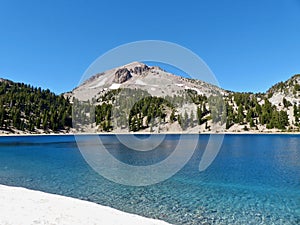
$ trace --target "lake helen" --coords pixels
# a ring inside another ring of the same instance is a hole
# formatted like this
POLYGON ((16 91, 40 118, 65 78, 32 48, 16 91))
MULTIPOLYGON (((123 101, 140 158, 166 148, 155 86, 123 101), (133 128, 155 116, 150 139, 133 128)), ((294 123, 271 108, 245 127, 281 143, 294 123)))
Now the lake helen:
MULTIPOLYGON (((36 136, 0 137, 0 184, 25 187, 31 189, 73 197, 94 202, 128 212, 148 217, 161 219, 174 224, 295 224, 300 224, 300 135, 263 135, 225 135, 222 147, 212 164, 204 172, 199 172, 199 164, 210 135, 193 135, 192 137, 199 139, 198 145, 191 159, 177 174, 162 182, 148 186, 137 187, 118 184, 110 181, 98 174, 87 164, 77 146, 74 136, 36 136)), ((105 146, 114 157, 125 163, 138 166, 156 163, 165 159, 170 155, 178 143, 179 138, 192 138, 190 135, 166 135, 164 140, 154 151, 142 152, 134 151, 126 147, 113 135, 102 135, 100 137, 105 146)), ((118 171, 112 166, 112 173, 118 171)))

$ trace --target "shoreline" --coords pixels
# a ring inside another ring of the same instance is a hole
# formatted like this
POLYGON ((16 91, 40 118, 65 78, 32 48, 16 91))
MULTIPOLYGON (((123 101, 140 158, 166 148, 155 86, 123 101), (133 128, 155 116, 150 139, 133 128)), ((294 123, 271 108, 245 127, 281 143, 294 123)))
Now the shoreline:
POLYGON ((0 184, 0 212, 1 210, 0 224, 12 225, 17 224, 58 224, 63 225, 70 224, 74 225, 89 224, 122 225, 137 225, 141 224, 148 225, 168 225, 169 223, 160 220, 143 217, 135 214, 128 213, 106 206, 78 199, 29 189, 21 187, 8 186, 0 184))
POLYGON ((259 134, 266 135, 285 135, 283 134, 290 135, 300 135, 300 132, 276 132, 272 131, 268 132, 246 132, 242 131, 244 132, 204 132, 200 133, 194 132, 166 132, 156 133, 142 132, 138 132, 132 133, 134 132, 122 133, 112 132, 90 133, 39 133, 22 133, 18 134, 12 133, 0 133, 0 137, 16 137, 37 136, 72 136, 93 135, 227 135, 225 134, 234 135, 261 135, 259 134))

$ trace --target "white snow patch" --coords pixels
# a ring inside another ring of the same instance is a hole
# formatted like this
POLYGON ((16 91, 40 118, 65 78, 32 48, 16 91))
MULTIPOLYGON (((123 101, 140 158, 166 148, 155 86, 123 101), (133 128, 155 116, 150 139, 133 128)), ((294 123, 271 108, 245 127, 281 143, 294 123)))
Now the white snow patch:
POLYGON ((178 84, 174 84, 177 86, 181 87, 185 84, 176 83, 178 84))
POLYGON ((110 89, 114 89, 112 90, 120 88, 121 84, 113 83, 109 88, 110 89))
POLYGON ((157 89, 152 87, 151 90, 154 91, 157 89))

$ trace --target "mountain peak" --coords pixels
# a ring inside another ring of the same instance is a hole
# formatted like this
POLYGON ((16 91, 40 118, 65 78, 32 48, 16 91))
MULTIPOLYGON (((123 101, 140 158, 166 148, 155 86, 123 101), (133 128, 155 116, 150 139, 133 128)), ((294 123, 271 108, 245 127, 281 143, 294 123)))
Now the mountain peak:
POLYGON ((131 63, 121 66, 115 68, 95 75, 79 86, 72 91, 72 95, 76 98, 84 101, 86 100, 97 99, 111 90, 122 88, 135 89, 140 89, 147 92, 151 95, 156 96, 167 96, 180 95, 188 89, 192 90, 198 94, 210 96, 214 93, 218 93, 222 91, 221 89, 205 82, 182 78, 164 70, 157 66, 149 66, 140 62, 131 62, 131 63))
POLYGON ((122 66, 120 67, 123 68, 132 69, 136 67, 144 67, 148 65, 145 64, 137 61, 133 61, 135 62, 132 62, 122 66))
POLYGON ((139 75, 137 76, 144 74, 144 73, 149 71, 151 68, 144 64, 139 62, 132 62, 132 63, 122 66, 123 67, 116 68, 116 72, 114 74, 114 80, 112 80, 116 83, 121 83, 125 82, 130 79, 133 75, 139 75))

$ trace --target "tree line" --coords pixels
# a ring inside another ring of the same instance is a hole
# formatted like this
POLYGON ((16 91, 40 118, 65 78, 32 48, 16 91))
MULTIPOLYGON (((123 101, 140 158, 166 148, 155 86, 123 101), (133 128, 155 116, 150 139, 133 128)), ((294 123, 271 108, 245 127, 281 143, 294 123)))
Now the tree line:
POLYGON ((183 130, 199 125, 205 124, 205 128, 209 129, 208 122, 215 123, 225 124, 227 130, 235 124, 244 125, 246 129, 252 128, 254 129, 259 125, 264 125, 269 129, 276 128, 282 130, 287 129, 290 125, 287 109, 293 106, 293 111, 295 118, 294 125, 300 128, 300 106, 295 105, 283 98, 283 108, 286 110, 278 110, 275 106, 271 104, 266 95, 261 94, 243 93, 230 93, 226 96, 209 96, 199 95, 195 90, 184 90, 173 96, 167 96, 161 97, 151 96, 147 91, 138 89, 124 89, 110 90, 97 99, 93 99, 91 101, 82 102, 74 98, 71 103, 69 98, 66 98, 62 95, 57 95, 49 90, 45 90, 21 83, 16 83, 5 81, 0 83, 0 129, 10 131, 17 130, 35 132, 42 130, 47 132, 65 130, 72 128, 72 118, 76 120, 77 128, 90 124, 95 124, 99 131, 104 131, 108 132, 113 130, 115 125, 123 129, 128 129, 128 131, 137 131, 148 128, 152 129, 155 126, 162 124, 178 122, 183 130), (193 105, 192 110, 188 111, 179 110, 188 104, 193 105))

